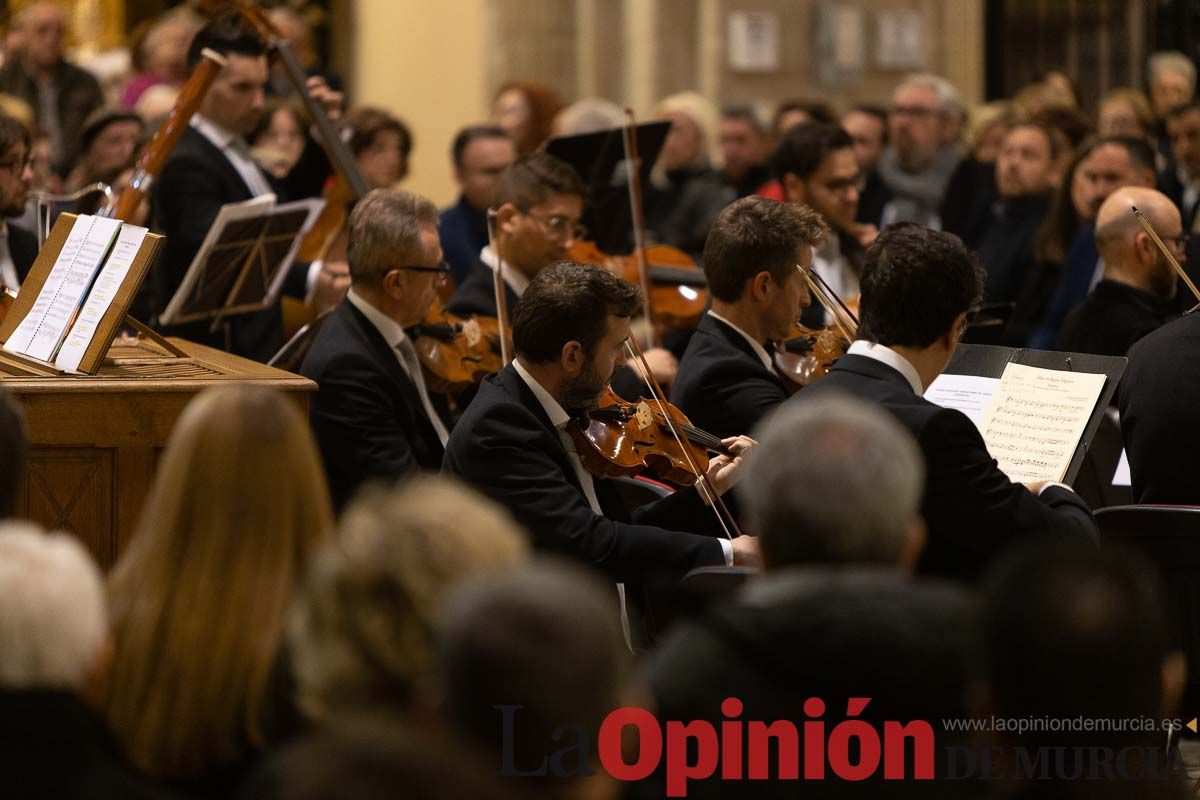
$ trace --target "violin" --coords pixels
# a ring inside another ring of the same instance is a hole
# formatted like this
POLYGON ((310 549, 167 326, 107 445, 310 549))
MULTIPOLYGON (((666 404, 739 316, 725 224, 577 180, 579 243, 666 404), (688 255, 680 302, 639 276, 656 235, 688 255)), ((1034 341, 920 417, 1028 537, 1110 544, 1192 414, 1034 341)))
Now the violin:
MULTIPOLYGON (((684 252, 668 245, 656 245, 644 248, 643 257, 649 276, 649 294, 645 299, 653 321, 669 329, 694 329, 709 306, 706 277, 697 264, 684 252)), ((604 253, 593 242, 581 240, 573 243, 567 256, 575 261, 603 267, 635 285, 641 285, 639 261, 636 254, 614 256, 604 253)))
POLYGON ((773 360, 776 371, 793 392, 825 376, 833 363, 846 353, 857 332, 857 300, 843 301, 814 269, 796 266, 803 275, 811 293, 826 310, 834 322, 830 325, 815 331, 796 322, 793 336, 785 341, 776 343, 773 360))
POLYGON ((667 481, 682 485, 691 485, 701 478, 708 468, 710 452, 730 456, 735 456, 717 437, 693 426, 680 409, 664 401, 660 409, 658 401, 642 399, 635 404, 624 400, 607 387, 595 407, 578 415, 567 427, 584 468, 595 475, 606 478, 635 475, 648 469, 667 481), (671 430, 672 426, 681 436, 677 439, 671 430), (671 417, 670 424, 664 417, 664 412, 671 417))
POLYGON ((428 391, 441 394, 456 395, 475 385, 486 375, 503 368, 500 326, 497 318, 480 316, 464 319, 448 313, 441 301, 434 301, 422 322, 411 331, 415 349, 424 370, 428 391))

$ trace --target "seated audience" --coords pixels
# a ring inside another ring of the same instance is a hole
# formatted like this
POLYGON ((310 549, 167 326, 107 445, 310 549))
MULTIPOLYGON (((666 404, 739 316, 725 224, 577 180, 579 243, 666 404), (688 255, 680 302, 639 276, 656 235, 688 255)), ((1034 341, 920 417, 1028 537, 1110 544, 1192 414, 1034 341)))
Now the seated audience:
POLYGON ((556 115, 552 127, 551 137, 582 135, 622 127, 627 123, 624 111, 618 104, 606 99, 592 96, 581 98, 560 110, 556 115))
POLYGON ((1200 314, 1192 313, 1172 321, 1145 336, 1128 350, 1129 361, 1118 389, 1117 399, 1123 441, 1130 465, 1133 499, 1135 503, 1200 505, 1200 437, 1195 421, 1200 404, 1200 382, 1195 380, 1193 364, 1200 363, 1200 314))
POLYGON ((1159 185, 1163 192, 1169 196, 1181 212, 1185 230, 1191 231, 1196 224, 1197 212, 1200 208, 1200 102, 1191 102, 1171 110, 1166 117, 1165 123, 1174 169, 1163 172, 1160 176, 1159 185))
POLYGON ((439 232, 444 256, 451 269, 451 275, 456 286, 461 284, 488 244, 487 211, 492 205, 499 180, 516 158, 514 144, 501 128, 489 124, 465 127, 456 135, 451 151, 455 180, 461 192, 456 204, 441 211, 439 218, 439 232))
POLYGON ((24 411, 21 405, 9 391, 0 386, 0 520, 15 516, 24 511, 23 483, 29 446, 28 433, 24 411))
POLYGON ((888 111, 881 106, 862 104, 851 109, 841 120, 841 127, 851 136, 860 171, 859 204, 855 221, 874 224, 881 218, 883 207, 889 198, 888 191, 883 185, 878 173, 878 165, 887 141, 888 111))
POLYGON ((511 570, 528 558, 527 538, 501 507, 446 479, 420 476, 391 491, 377 487, 363 493, 347 509, 339 523, 336 538, 318 551, 292 615, 288 638, 302 707, 311 718, 322 721, 339 715, 377 710, 399 715, 407 713, 416 701, 414 696, 430 677, 440 613, 446 592, 469 577, 511 570))
POLYGON ((893 92, 889 121, 888 145, 881 158, 879 166, 880 177, 892 196, 884 207, 880 220, 870 220, 881 228, 896 221, 912 221, 936 228, 941 226, 940 208, 948 183, 961 158, 957 144, 962 124, 963 106, 957 90, 945 79, 932 75, 915 75, 904 80, 893 92))
POLYGON ((402 120, 382 109, 364 106, 360 106, 350 110, 341 121, 341 127, 349 149, 355 158, 358 169, 369 188, 393 188, 406 177, 409 171, 409 160, 413 147, 413 137, 409 128, 402 120))
POLYGON ((771 127, 772 136, 777 142, 790 130, 797 125, 816 122, 827 124, 836 124, 837 119, 832 107, 826 102, 821 100, 801 99, 789 99, 781 102, 776 108, 771 127))
MULTIPOLYGON (((607 714, 633 700, 625 688, 630 659, 604 586, 593 577, 568 564, 545 560, 508 574, 479 577, 465 583, 447 598, 441 622, 442 637, 439 649, 440 682, 437 686, 444 718, 462 741, 475 748, 494 771, 502 774, 506 763, 522 772, 532 772, 551 755, 576 744, 594 741, 607 714)), ((594 747, 588 746, 559 761, 562 768, 583 774, 575 776, 533 775, 507 778, 513 785, 539 797, 616 800, 621 786, 600 768, 594 747)))
POLYGON ((1095 287, 1084 302, 1067 316, 1056 345, 1057 350, 1123 357, 1134 343, 1175 316, 1169 305, 1177 290, 1178 278, 1174 269, 1131 211, 1134 206, 1144 214, 1178 262, 1186 264, 1185 240, 1178 210, 1165 195, 1153 189, 1126 187, 1111 194, 1101 207, 1096 219, 1096 245, 1104 266, 1104 277, 1095 287))
POLYGON ((992 755, 994 774, 1007 778, 1009 797, 1104 800, 1111 798, 1185 798, 1190 781, 1177 752, 1167 750, 1167 731, 1158 724, 1147 729, 1129 724, 1136 719, 1158 723, 1177 718, 1186 675, 1184 656, 1171 645, 1162 594, 1148 565, 1135 552, 1067 549, 1040 544, 1027 546, 997 564, 982 587, 981 638, 986 690, 974 692, 977 715, 986 719, 1065 720, 1068 725, 1020 733, 991 730, 980 744, 992 755), (1054 767, 1044 775, 1020 767, 1053 752, 1054 767), (1082 719, 1096 725, 1079 730, 1068 723, 1082 719))
POLYGON ((1192 102, 1195 97, 1196 79, 1196 65, 1186 54, 1178 51, 1158 51, 1149 57, 1146 70, 1149 96, 1153 112, 1157 119, 1156 130, 1159 151, 1165 155, 1170 155, 1170 144, 1166 129, 1166 122, 1172 109, 1192 102))
POLYGON ((1011 127, 1005 136, 994 168, 997 196, 964 239, 967 245, 974 248, 986 271, 984 298, 986 302, 999 303, 1015 302, 1029 291, 1027 283, 1038 278, 1038 274, 1034 267, 1034 242, 1037 231, 1047 214, 1058 178, 1055 168, 1057 153, 1056 139, 1048 129, 1035 123, 1023 123, 1011 127))
POLYGON ((747 434, 790 395, 791 387, 776 372, 772 356, 774 343, 794 338, 798 319, 811 300, 802 270, 813 266, 813 248, 820 245, 826 229, 819 216, 806 206, 751 196, 734 202, 722 211, 710 230, 702 260, 713 304, 689 340, 670 397, 697 427, 721 437, 747 434))
POLYGON ((183 84, 190 73, 187 63, 187 51, 191 38, 203 24, 189 7, 181 7, 165 13, 148 25, 144 36, 131 53, 135 74, 128 79, 121 93, 121 106, 127 110, 134 110, 147 90, 162 85, 177 87, 183 84))
POLYGON ((968 240, 974 225, 987 214, 996 197, 996 162, 1002 149, 1005 137, 1016 120, 1016 113, 1012 103, 1000 101, 973 108, 969 114, 966 132, 966 152, 948 181, 940 206, 941 229, 968 240))
POLYGON ((1155 118, 1145 94, 1135 89, 1121 87, 1108 91, 1101 100, 1098 115, 1096 133, 1102 137, 1125 136, 1147 139, 1153 141, 1155 118))
POLYGON ((32 230, 12 223, 25 215, 27 202, 30 198, 33 176, 30 131, 14 118, 0 114, 0 177, 0 291, 6 288, 16 292, 28 274, 39 249, 37 238, 32 230))
POLYGON ((309 415, 326 470, 335 509, 342 509, 359 487, 370 480, 394 481, 421 469, 437 470, 450 429, 431 400, 414 344, 405 330, 423 320, 435 297, 437 278, 446 274, 437 232, 437 209, 426 199, 397 190, 376 189, 359 202, 350 215, 348 255, 352 285, 346 296, 323 323, 301 365, 300 373, 319 384, 310 402, 309 415))
POLYGON ((276 178, 283 179, 298 161, 304 148, 306 123, 297 107, 289 102, 274 98, 266 102, 263 113, 254 128, 246 137, 251 149, 251 154, 264 170, 276 178))
POLYGON ((94 707, 109 676, 111 660, 107 605, 100 571, 76 538, 64 533, 46 533, 30 523, 0 522, 0 764, 6 784, 5 795, 33 800, 117 800, 165 797, 165 793, 152 789, 127 764, 94 707))
POLYGON ((91 114, 85 121, 80 142, 80 157, 65 181, 64 188, 65 192, 73 192, 95 182, 113 184, 121 172, 132 166, 135 155, 143 137, 143 123, 135 113, 114 107, 102 107, 91 114))
POLYGON ((550 135, 554 118, 564 105, 557 92, 547 86, 530 82, 514 81, 501 86, 492 102, 492 121, 504 130, 516 146, 518 156, 528 155, 538 149, 550 135))
POLYGON ((927 481, 921 509, 929 528, 929 543, 918 571, 971 581, 1002 548, 1024 536, 1059 537, 1085 542, 1095 541, 1096 529, 1087 505, 1066 486, 1047 482, 1024 485, 1014 483, 997 467, 976 426, 960 411, 941 407, 923 398, 923 394, 949 363, 966 325, 967 314, 981 295, 982 277, 979 265, 956 237, 913 224, 897 224, 882 232, 867 253, 862 279, 858 338, 824 378, 791 398, 788 404, 806 404, 828 392, 841 391, 872 402, 891 412, 916 438, 926 461, 927 481))
POLYGON ((108 582, 116 654, 104 706, 109 724, 131 761, 150 776, 169 783, 191 798, 227 798, 261 750, 290 736, 298 725, 284 640, 285 618, 308 562, 331 526, 331 512, 315 445, 293 400, 262 386, 232 385, 206 391, 188 405, 168 440, 135 535, 122 554, 108 582))
POLYGON ((1102 203, 1117 189, 1124 186, 1155 187, 1155 162, 1153 149, 1144 140, 1125 137, 1094 140, 1076 169, 1079 193, 1078 205, 1086 209, 1089 224, 1079 228, 1040 319, 1030 337, 1029 346, 1040 349, 1052 349, 1066 315, 1084 300, 1091 289, 1102 278, 1102 270, 1098 269, 1099 255, 1095 248, 1094 219, 1102 203))
POLYGON ((722 112, 719 124, 719 140, 722 168, 721 172, 726 182, 735 187, 738 198, 753 194, 771 178, 766 164, 767 156, 767 133, 754 110, 747 106, 728 107, 722 112))

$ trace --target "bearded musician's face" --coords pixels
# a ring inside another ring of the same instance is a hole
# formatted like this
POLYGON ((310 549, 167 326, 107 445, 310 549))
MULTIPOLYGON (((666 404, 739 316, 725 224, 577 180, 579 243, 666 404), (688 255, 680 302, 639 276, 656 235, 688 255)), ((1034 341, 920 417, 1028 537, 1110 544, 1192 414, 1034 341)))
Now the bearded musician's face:
POLYGON ((593 407, 610 382, 617 367, 625 363, 625 342, 630 337, 629 318, 612 315, 607 317, 605 334, 596 345, 592 353, 588 354, 584 365, 579 374, 565 382, 560 400, 565 410, 572 410, 593 407))

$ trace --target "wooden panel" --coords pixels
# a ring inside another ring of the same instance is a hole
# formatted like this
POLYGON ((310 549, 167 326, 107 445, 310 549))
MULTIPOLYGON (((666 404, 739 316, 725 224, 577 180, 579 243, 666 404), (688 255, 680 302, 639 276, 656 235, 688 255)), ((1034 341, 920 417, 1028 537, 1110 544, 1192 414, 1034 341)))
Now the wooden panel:
POLYGON ((111 566, 116 557, 116 542, 114 522, 114 450, 98 448, 59 448, 33 447, 27 465, 25 508, 26 516, 50 529, 68 531, 80 537, 103 567, 111 566))

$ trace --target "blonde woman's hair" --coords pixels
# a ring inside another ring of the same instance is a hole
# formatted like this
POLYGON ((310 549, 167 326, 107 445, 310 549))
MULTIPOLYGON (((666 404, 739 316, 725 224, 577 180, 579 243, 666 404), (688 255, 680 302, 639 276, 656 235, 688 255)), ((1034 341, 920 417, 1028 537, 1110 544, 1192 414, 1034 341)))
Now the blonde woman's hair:
POLYGON ((270 388, 242 385, 207 390, 190 403, 179 419, 165 449, 135 537, 111 575, 109 592, 116 651, 106 709, 108 722, 135 764, 151 775, 170 779, 194 776, 239 760, 265 743, 263 720, 270 710, 270 683, 281 654, 286 614, 308 560, 331 526, 330 503, 314 442, 303 417, 293 403, 270 388))
POLYGON ((383 701, 402 707, 410 701, 413 687, 427 675, 435 655, 435 624, 446 591, 468 577, 512 569, 530 558, 528 538, 502 507, 462 485, 442 476, 419 476, 394 489, 369 487, 344 511, 336 540, 324 547, 314 563, 290 621, 289 643, 303 706, 313 717, 383 701))
POLYGON ((671 113, 680 113, 688 117, 697 127, 701 140, 701 151, 705 156, 707 165, 717 168, 721 166, 720 150, 718 138, 718 131, 720 118, 718 110, 712 102, 702 95, 692 90, 667 96, 658 102, 654 110, 656 117, 671 113))

